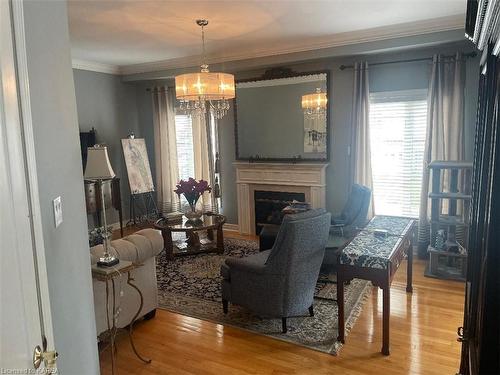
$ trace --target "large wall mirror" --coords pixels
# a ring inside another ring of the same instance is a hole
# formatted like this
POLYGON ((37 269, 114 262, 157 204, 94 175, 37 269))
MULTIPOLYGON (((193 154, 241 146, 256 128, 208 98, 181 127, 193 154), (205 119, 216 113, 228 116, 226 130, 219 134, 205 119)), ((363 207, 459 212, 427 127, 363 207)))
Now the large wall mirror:
POLYGON ((236 82, 235 119, 236 159, 252 161, 289 161, 298 162, 325 161, 329 159, 328 95, 329 79, 327 72, 304 73, 298 74, 288 71, 281 71, 277 74, 273 72, 267 72, 262 78, 240 81, 236 82))

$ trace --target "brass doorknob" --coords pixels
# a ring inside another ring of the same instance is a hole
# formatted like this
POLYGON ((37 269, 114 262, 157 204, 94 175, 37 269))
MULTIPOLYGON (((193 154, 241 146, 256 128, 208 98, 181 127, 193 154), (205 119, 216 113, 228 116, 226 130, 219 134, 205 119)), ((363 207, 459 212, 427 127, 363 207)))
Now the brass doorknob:
POLYGON ((35 369, 38 369, 41 365, 43 361, 48 374, 55 372, 50 370, 56 370, 56 363, 58 355, 57 351, 45 351, 38 345, 34 348, 33 359, 33 364, 35 369))

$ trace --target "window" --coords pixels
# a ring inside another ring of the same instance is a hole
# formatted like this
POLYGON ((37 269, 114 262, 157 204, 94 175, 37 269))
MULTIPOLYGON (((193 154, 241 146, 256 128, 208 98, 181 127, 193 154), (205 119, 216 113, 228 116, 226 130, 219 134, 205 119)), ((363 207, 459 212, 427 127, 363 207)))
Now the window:
MULTIPOLYGON (((195 171, 195 164, 194 151, 195 143, 193 139, 193 123, 190 116, 178 112, 175 116, 175 126, 177 153, 177 157, 178 175, 179 179, 187 180, 189 177, 198 178, 202 176, 196 176, 195 171)), ((215 118, 210 114, 208 126, 208 153, 207 157, 210 164, 216 159, 215 155, 218 149, 217 126, 215 118)), ((218 170, 209 172, 213 174, 210 179, 213 189, 215 183, 219 184, 220 176, 218 170)), ((187 201, 183 195, 180 199, 181 208, 187 205, 187 201)), ((208 209, 218 212, 218 207, 212 206, 208 209)), ((216 204, 221 204, 217 199, 216 204)), ((203 208, 207 209, 207 205, 203 208)))
POLYGON ((194 176, 194 156, 193 145, 192 122, 190 115, 176 114, 175 117, 176 139, 177 151, 177 159, 179 179, 187 179, 194 176))
POLYGON ((426 90, 371 93, 370 98, 370 125, 371 153, 373 180, 373 196, 376 214, 382 214, 417 217, 419 212, 424 149, 425 144, 427 109, 426 90))

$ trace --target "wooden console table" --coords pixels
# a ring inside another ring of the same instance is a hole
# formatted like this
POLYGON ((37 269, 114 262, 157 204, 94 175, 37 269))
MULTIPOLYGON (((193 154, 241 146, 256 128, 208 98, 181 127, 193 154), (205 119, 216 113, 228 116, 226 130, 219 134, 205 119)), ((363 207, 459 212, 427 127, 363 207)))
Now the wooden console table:
POLYGON ((416 221, 410 218, 387 216, 375 216, 365 228, 355 236, 351 243, 344 248, 339 256, 337 277, 338 321, 339 333, 338 340, 345 344, 344 282, 345 283, 355 278, 369 280, 376 286, 380 287, 383 291, 383 339, 382 352, 385 356, 390 354, 389 343, 390 307, 390 286, 394 275, 406 254, 408 258, 407 269, 407 282, 406 291, 412 293, 412 269, 414 234, 416 225, 416 221), (379 229, 389 231, 386 237, 375 236, 374 231, 379 229))

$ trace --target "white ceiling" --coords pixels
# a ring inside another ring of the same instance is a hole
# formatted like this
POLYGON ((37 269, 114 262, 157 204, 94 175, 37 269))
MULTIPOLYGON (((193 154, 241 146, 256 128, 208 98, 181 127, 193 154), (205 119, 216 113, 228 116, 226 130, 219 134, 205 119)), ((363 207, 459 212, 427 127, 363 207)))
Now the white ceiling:
POLYGON ((405 35, 414 35, 463 27, 466 4, 466 0, 332 0, 328 1, 284 0, 265 1, 253 0, 206 1, 92 0, 69 0, 68 5, 70 33, 73 58, 95 63, 118 66, 164 61, 178 67, 198 61, 201 50, 200 30, 193 20, 204 17, 210 21, 206 31, 207 52, 212 60, 227 60, 287 53, 405 35))

